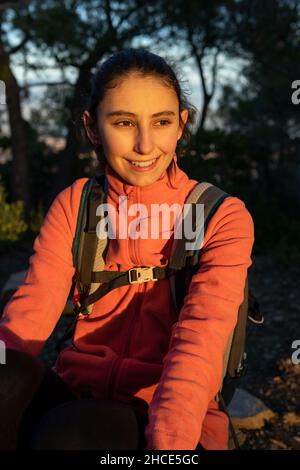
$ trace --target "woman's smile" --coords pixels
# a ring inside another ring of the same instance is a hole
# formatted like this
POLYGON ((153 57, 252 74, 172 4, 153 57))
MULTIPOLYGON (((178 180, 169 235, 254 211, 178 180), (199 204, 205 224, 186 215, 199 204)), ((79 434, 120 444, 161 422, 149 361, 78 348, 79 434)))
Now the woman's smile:
POLYGON ((160 157, 156 157, 156 158, 149 160, 141 161, 143 160, 127 160, 130 165, 132 170, 134 171, 141 172, 151 171, 156 165, 160 157))

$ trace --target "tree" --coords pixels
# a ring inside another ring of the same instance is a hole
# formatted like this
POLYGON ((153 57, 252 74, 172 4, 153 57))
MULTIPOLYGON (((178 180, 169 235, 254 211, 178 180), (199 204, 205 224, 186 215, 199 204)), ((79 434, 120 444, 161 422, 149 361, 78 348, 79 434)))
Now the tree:
MULTIPOLYGON (((13 161, 11 177, 12 201, 23 200, 25 209, 26 218, 31 207, 31 200, 28 180, 29 151, 24 122, 22 114, 22 108, 19 85, 11 67, 12 56, 21 50, 29 39, 29 34, 23 34, 17 45, 11 45, 7 31, 4 26, 7 17, 14 18, 16 13, 16 1, 13 5, 5 4, 0 9, 0 80, 4 81, 6 89, 6 99, 10 126, 13 161)), ((27 8, 27 2, 18 2, 19 12, 27 8)))
POLYGON ((248 149, 252 162, 256 164, 260 178, 259 185, 268 191, 276 189, 275 181, 281 181, 280 186, 282 188, 284 174, 290 178, 293 174, 289 171, 294 166, 297 142, 296 138, 300 136, 299 115, 299 108, 293 104, 291 98, 293 81, 300 76, 300 19, 298 2, 289 0, 268 0, 264 2, 254 1, 234 2, 231 14, 232 21, 235 26, 235 35, 240 55, 248 60, 242 71, 244 79, 244 84, 239 91, 233 86, 224 87, 220 108, 226 125, 229 130, 238 132, 247 138, 248 149))
POLYGON ((232 32, 232 27, 228 10, 228 1, 190 0, 175 0, 171 2, 163 0, 155 3, 160 5, 161 10, 159 14, 162 34, 164 39, 164 46, 168 45, 173 46, 176 39, 177 46, 181 43, 182 47, 185 51, 178 59, 179 63, 188 58, 193 58, 198 69, 200 78, 203 101, 200 117, 198 131, 199 135, 204 128, 207 117, 209 106, 214 95, 218 84, 218 75, 220 68, 219 60, 221 55, 227 53, 228 50, 234 51, 234 44, 232 32))

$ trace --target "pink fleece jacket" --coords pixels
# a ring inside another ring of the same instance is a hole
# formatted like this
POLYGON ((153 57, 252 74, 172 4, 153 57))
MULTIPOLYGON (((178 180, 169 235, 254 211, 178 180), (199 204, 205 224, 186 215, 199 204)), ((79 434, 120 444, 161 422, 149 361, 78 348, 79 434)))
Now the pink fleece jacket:
MULTIPOLYGON (((228 418, 219 408, 215 398, 222 382, 222 360, 229 336, 236 324, 238 309, 242 301, 247 269, 252 264, 251 253, 254 241, 254 226, 252 218, 243 201, 236 197, 231 196, 224 200, 210 221, 201 250, 201 260, 178 318, 173 305, 168 279, 124 286, 114 289, 96 303, 91 318, 79 318, 74 338, 74 347, 70 346, 60 353, 53 368, 80 398, 83 391, 90 390, 94 398, 119 400, 130 403, 147 403, 149 423, 145 430, 147 449, 174 450, 194 450, 199 442, 206 449, 228 449, 228 418)), ((88 178, 81 178, 58 194, 47 214, 43 225, 34 243, 34 250, 24 283, 19 287, 5 307, 0 324, 0 337, 8 347, 25 351, 37 356, 54 328, 66 304, 75 270, 72 259, 72 246, 82 189, 88 178)), ((182 207, 187 196, 198 182, 189 178, 178 166, 174 154, 171 188, 166 170, 157 181, 145 188, 126 184, 108 164, 105 171, 108 181, 108 200, 118 211, 119 196, 127 196, 128 208, 134 203, 144 203, 151 216, 150 203, 179 203, 182 207)), ((161 266, 168 263, 171 251, 173 230, 172 225, 167 235, 162 233, 160 224, 160 237, 156 239, 131 238, 110 240, 105 266, 106 270, 125 271, 134 266, 161 266)))

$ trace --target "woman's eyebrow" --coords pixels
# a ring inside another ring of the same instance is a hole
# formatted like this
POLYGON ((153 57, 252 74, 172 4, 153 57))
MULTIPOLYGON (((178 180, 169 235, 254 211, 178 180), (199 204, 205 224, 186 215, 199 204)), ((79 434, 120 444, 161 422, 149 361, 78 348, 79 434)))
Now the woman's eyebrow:
MULTIPOLYGON (((106 114, 107 117, 116 116, 129 116, 134 117, 138 116, 134 113, 122 110, 115 110, 117 111, 113 111, 106 114)), ((152 115, 151 117, 157 117, 163 115, 171 115, 175 116, 175 113, 172 111, 168 110, 164 110, 164 111, 159 112, 152 115)))

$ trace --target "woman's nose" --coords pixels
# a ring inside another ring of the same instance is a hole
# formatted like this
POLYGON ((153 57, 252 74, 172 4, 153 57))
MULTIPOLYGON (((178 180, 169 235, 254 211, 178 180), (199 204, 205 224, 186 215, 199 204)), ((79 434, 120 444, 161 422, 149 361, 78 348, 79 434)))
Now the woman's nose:
POLYGON ((154 147, 153 138, 149 129, 144 128, 140 128, 137 132, 135 140, 135 144, 134 149, 137 153, 150 155, 153 151, 154 147))

